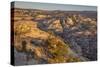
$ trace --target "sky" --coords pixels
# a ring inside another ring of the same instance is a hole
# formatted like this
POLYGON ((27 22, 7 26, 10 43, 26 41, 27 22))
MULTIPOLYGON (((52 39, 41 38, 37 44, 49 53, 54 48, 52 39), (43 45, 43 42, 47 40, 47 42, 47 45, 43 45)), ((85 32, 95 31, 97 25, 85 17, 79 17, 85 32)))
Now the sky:
POLYGON ((45 3, 31 2, 24 2, 20 1, 16 1, 14 2, 14 6, 15 8, 19 8, 32 9, 36 9, 49 10, 58 10, 71 11, 97 11, 97 7, 95 6, 90 6, 84 5, 86 6, 81 5, 77 5, 63 4, 59 4, 49 3, 45 3))

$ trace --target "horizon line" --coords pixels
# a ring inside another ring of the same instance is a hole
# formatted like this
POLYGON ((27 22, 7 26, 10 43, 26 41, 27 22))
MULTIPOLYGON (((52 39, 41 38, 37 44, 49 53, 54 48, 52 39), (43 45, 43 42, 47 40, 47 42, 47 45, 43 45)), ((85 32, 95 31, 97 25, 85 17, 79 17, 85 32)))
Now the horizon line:
MULTIPOLYGON (((83 5, 78 5, 64 4, 50 3, 44 3, 40 2, 42 3, 38 2, 30 2, 18 1, 14 1, 10 3, 12 4, 13 2, 13 7, 15 8, 19 8, 30 9, 34 9, 47 10, 51 10, 49 11, 53 10, 57 10, 70 11, 97 11, 97 6, 93 6, 83 5)), ((12 6, 11 6, 11 7, 12 7, 12 6)))

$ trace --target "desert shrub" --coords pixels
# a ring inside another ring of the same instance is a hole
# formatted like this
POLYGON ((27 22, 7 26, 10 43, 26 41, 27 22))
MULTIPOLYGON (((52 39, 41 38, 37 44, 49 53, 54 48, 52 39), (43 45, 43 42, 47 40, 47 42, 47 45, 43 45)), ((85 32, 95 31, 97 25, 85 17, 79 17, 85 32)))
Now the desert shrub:
POLYGON ((29 24, 22 23, 18 23, 20 24, 16 25, 15 30, 14 28, 15 34, 23 34, 29 32, 31 28, 29 24))

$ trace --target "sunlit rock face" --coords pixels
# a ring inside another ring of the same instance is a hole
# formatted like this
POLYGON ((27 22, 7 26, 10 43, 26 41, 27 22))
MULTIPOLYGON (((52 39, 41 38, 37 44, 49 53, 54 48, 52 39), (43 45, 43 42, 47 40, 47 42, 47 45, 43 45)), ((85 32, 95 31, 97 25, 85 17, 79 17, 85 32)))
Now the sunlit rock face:
POLYGON ((49 25, 48 29, 51 29, 52 31, 52 29, 56 31, 57 32, 63 32, 63 29, 60 23, 60 20, 56 20, 50 25, 49 25))
POLYGON ((58 11, 54 11, 38 10, 32 9, 34 10, 28 9, 17 9, 19 8, 15 9, 14 18, 11 20, 14 20, 14 41, 14 45, 13 43, 15 54, 15 65, 24 65, 35 64, 56 63, 76 62, 83 61, 90 61, 97 60, 97 21, 96 16, 89 16, 91 15, 95 15, 95 12, 89 12, 88 14, 83 12, 76 12, 58 11))

